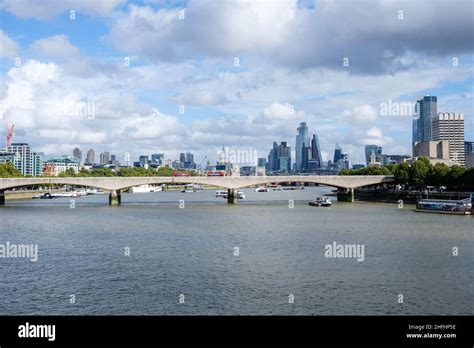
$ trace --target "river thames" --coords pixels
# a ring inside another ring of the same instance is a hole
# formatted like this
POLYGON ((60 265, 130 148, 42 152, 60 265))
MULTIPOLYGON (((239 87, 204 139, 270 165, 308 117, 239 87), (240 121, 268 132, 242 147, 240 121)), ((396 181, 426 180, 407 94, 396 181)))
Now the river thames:
POLYGON ((90 314, 201 315, 219 314, 304 315, 449 315, 474 314, 474 217, 415 213, 409 205, 400 210, 396 204, 363 202, 347 203, 334 201, 330 208, 308 206, 308 201, 317 195, 330 192, 331 188, 322 188, 258 193, 250 189, 244 190, 246 198, 231 206, 222 198, 216 198, 214 189, 185 193, 173 191, 137 194, 122 194, 122 206, 108 206, 108 195, 82 197, 75 200, 75 208, 70 209, 70 199, 8 201, 0 210, 0 243, 36 244, 39 251, 37 263, 24 258, 0 258, 0 315, 90 314), (365 257, 361 263, 354 258, 326 258, 324 247, 332 242, 365 245, 365 257), (453 247, 458 247, 459 256, 453 256, 453 247), (184 208, 180 208, 179 200, 184 200, 184 208))

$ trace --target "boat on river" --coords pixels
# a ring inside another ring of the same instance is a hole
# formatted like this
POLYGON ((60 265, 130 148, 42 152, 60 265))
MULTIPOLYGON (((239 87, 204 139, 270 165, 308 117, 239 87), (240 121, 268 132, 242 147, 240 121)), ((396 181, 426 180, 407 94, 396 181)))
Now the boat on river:
POLYGON ((316 199, 309 202, 308 204, 311 206, 324 207, 328 207, 332 205, 332 202, 330 198, 328 197, 316 197, 316 199))
POLYGON ((466 198, 459 200, 451 200, 429 199, 422 199, 418 201, 414 210, 415 212, 438 213, 443 214, 466 215, 472 215, 472 205, 471 198, 466 198))

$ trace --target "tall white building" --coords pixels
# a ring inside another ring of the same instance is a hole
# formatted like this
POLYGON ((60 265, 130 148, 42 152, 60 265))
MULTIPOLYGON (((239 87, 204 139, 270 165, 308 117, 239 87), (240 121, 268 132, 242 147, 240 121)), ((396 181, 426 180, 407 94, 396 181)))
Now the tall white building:
POLYGON ((464 132, 464 114, 454 113, 440 112, 437 116, 433 117, 432 124, 432 137, 434 141, 449 141, 449 157, 452 164, 456 165, 465 166, 465 155, 464 132))
POLYGON ((13 163, 15 167, 19 170, 22 175, 37 176, 42 175, 43 171, 43 153, 38 153, 32 152, 31 147, 26 143, 13 143, 6 148, 4 152, 2 152, 2 158, 1 162, 9 161, 13 163))
POLYGON ((33 160, 30 146, 25 143, 13 143, 7 147, 6 152, 15 154, 15 161, 14 166, 19 170, 22 175, 33 175, 33 160))

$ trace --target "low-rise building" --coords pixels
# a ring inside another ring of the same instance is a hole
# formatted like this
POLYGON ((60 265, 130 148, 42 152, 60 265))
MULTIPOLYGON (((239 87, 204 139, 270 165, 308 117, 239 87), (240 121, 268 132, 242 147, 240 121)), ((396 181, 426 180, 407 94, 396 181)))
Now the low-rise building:
POLYGON ((428 158, 431 164, 442 163, 450 166, 452 163, 450 159, 450 154, 449 141, 424 141, 414 144, 414 157, 412 160, 412 162, 417 160, 419 158, 424 157, 428 158))
POLYGON ((69 169, 73 169, 75 173, 79 173, 79 163, 73 160, 68 157, 64 157, 60 158, 55 158, 49 159, 44 162, 43 171, 43 175, 48 176, 57 176, 65 172, 69 169))

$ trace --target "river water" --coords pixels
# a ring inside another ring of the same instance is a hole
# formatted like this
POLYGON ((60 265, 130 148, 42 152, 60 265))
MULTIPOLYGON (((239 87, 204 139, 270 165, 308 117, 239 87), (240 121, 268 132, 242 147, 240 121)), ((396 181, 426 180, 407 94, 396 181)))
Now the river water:
POLYGON ((178 314, 257 314, 340 315, 399 314, 474 314, 474 217, 415 213, 410 205, 398 210, 397 204, 360 202, 350 203, 336 202, 329 208, 310 207, 306 203, 317 195, 329 192, 331 188, 308 188, 304 190, 261 193, 245 190, 246 199, 230 206, 224 199, 214 197, 214 189, 192 193, 166 192, 122 195, 122 206, 108 207, 108 195, 77 198, 73 209, 68 199, 7 201, 7 205, 0 208, 0 244, 36 244, 39 251, 37 263, 25 258, 0 258, 0 314, 145 314, 149 315, 178 314), (334 243, 364 245, 363 262, 353 258, 325 258, 325 246, 334 243), (453 256, 453 247, 458 247, 459 256, 453 256), (180 208, 179 200, 184 200, 184 208, 180 208))

